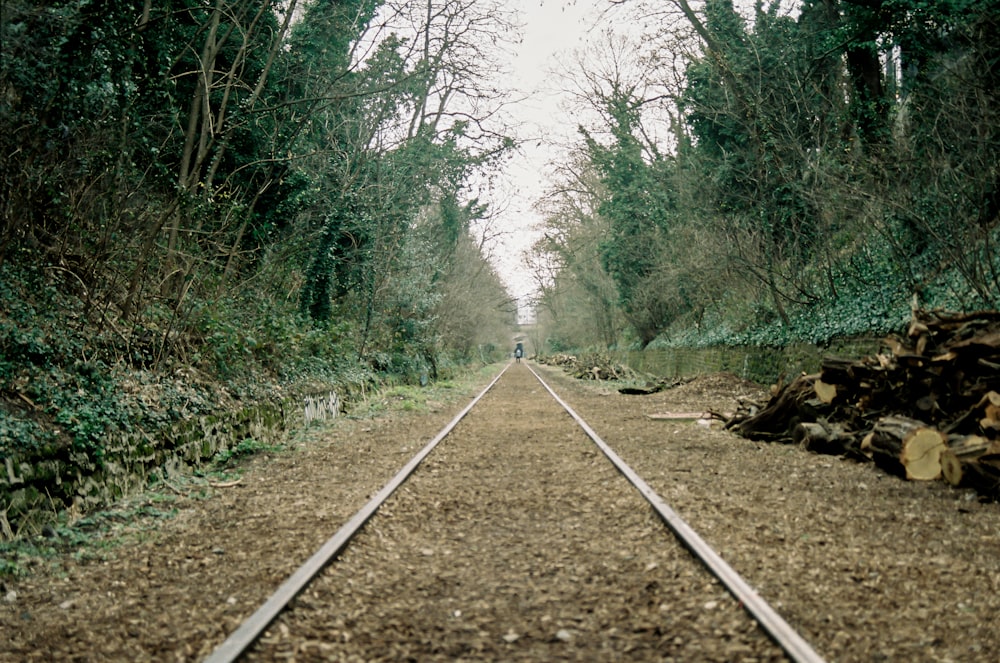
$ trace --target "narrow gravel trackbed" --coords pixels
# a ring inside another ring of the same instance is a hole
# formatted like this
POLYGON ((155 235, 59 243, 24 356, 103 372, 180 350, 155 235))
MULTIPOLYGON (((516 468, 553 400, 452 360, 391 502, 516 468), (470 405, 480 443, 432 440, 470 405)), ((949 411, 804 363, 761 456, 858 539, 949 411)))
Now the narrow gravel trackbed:
POLYGON ((783 656, 735 602, 671 535, 645 502, 523 365, 513 366, 380 511, 344 555, 276 622, 251 660, 310 659, 407 661, 502 660, 548 661, 781 660, 783 656))

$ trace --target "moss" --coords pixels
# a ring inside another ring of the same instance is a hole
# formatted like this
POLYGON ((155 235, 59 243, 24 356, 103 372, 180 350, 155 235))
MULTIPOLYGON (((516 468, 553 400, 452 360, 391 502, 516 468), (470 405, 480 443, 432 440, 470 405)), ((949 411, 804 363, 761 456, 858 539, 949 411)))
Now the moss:
POLYGON ((246 439, 274 440, 287 428, 286 413, 298 413, 299 409, 266 402, 223 415, 208 415, 185 420, 155 434, 139 432, 117 436, 105 446, 103 462, 98 462, 84 451, 72 450, 57 457, 50 457, 28 451, 6 459, 9 470, 5 469, 0 484, 0 501, 11 521, 29 525, 32 531, 54 517, 53 506, 68 506, 72 503, 87 510, 113 502, 132 487, 145 484, 151 471, 163 473, 182 466, 196 467, 210 461, 222 451, 235 447, 246 439), (48 518, 38 511, 49 511, 48 518))

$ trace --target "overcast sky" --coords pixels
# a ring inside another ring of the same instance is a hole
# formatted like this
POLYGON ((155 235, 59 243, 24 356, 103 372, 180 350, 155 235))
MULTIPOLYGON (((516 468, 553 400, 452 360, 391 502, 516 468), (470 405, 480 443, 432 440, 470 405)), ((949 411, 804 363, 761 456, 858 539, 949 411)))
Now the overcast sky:
POLYGON ((563 143, 576 134, 576 123, 565 114, 565 94, 560 92, 560 80, 552 73, 573 59, 573 53, 584 49, 589 40, 601 38, 594 28, 602 10, 608 7, 608 0, 510 0, 511 5, 520 7, 524 36, 511 63, 512 75, 506 83, 514 88, 517 101, 506 109, 515 120, 519 138, 523 140, 521 153, 509 162, 505 175, 510 184, 512 196, 498 223, 505 232, 496 250, 497 266, 511 291, 523 307, 533 290, 532 280, 523 263, 523 254, 538 236, 536 229, 540 219, 531 207, 544 191, 548 169, 546 164, 560 155, 553 144, 563 143))

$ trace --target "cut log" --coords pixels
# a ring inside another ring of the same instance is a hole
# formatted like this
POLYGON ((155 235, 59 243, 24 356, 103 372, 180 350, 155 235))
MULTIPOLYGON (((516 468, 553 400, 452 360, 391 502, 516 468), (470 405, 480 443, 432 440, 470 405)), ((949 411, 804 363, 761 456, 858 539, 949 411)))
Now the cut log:
POLYGON ((925 428, 918 431, 904 442, 900 460, 906 469, 906 478, 912 480, 935 480, 941 477, 942 472, 941 455, 947 448, 944 435, 935 429, 925 428))
POLYGON ((815 453, 831 455, 855 455, 857 451, 857 445, 855 436, 846 431, 840 425, 832 424, 803 422, 796 426, 792 436, 793 442, 805 449, 815 453))
POLYGON ((963 412, 943 429, 950 434, 970 433, 978 428, 982 432, 989 434, 1000 432, 1000 395, 995 390, 984 393, 976 405, 963 412))
POLYGON ((911 325, 904 334, 886 339, 881 352, 858 360, 826 356, 817 375, 800 375, 789 383, 776 385, 768 402, 757 409, 741 407, 727 422, 725 427, 751 439, 785 442, 793 441, 808 449, 825 453, 840 453, 841 448, 851 449, 858 458, 875 460, 883 469, 909 479, 929 480, 943 475, 946 481, 992 494, 1000 490, 1000 449, 994 449, 987 443, 1000 442, 1000 310, 959 314, 913 309, 911 325), (849 441, 842 437, 844 431, 850 431, 849 441))
POLYGON ((864 437, 859 447, 860 452, 869 459, 873 459, 874 453, 871 448, 871 443, 875 432, 869 431, 864 437))
POLYGON ((941 477, 941 454, 947 449, 946 436, 939 431, 917 420, 896 416, 889 416, 881 419, 876 423, 870 435, 865 442, 866 449, 871 452, 873 460, 887 472, 913 480, 932 480, 941 477))
POLYGON ((1000 499, 1000 454, 987 454, 974 461, 964 461, 958 460, 959 466, 959 472, 950 471, 945 476, 945 480, 953 486, 973 489, 981 496, 996 500, 1000 499))
POLYGON ((984 434, 988 435, 994 438, 1000 437, 1000 393, 991 391, 982 397, 980 404, 983 408, 983 416, 979 421, 979 425, 984 434))
POLYGON ((837 385, 827 383, 820 379, 819 379, 814 382, 813 387, 817 397, 821 401, 826 404, 831 404, 836 399, 838 392, 837 385))
POLYGON ((782 439, 788 441, 796 422, 816 418, 812 416, 804 416, 808 401, 814 393, 813 386, 819 375, 802 375, 796 377, 792 382, 775 388, 775 394, 766 406, 753 416, 744 419, 735 426, 738 433, 750 439, 782 439))
POLYGON ((959 435, 949 437, 948 442, 948 448, 958 459, 967 461, 975 459, 985 454, 991 453, 995 453, 994 449, 1000 448, 1000 444, 991 441, 984 437, 977 435, 959 435))
POLYGON ((1000 476, 1000 440, 991 440, 978 435, 968 435, 964 436, 952 436, 948 443, 949 449, 942 456, 943 479, 952 486, 974 488, 983 495, 997 488, 990 477, 1000 476))
POLYGON ((682 385, 686 381, 679 379, 669 381, 665 379, 661 379, 654 382, 647 382, 643 387, 634 387, 636 386, 618 388, 618 392, 624 395, 648 395, 652 394, 682 385))
POLYGON ((1000 452, 991 451, 991 453, 985 454, 977 459, 978 466, 988 466, 999 472, 1000 472, 1000 452))
POLYGON ((941 453, 940 459, 942 471, 942 476, 945 482, 952 486, 956 487, 960 485, 963 477, 963 463, 952 450, 948 449, 941 453))

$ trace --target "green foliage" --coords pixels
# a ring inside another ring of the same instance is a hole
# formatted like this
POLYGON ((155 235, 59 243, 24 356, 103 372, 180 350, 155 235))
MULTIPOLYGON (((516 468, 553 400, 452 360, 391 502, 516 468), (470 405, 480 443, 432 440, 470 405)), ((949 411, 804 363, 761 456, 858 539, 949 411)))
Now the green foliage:
MULTIPOLYGON (((381 3, 376 0, 300 2, 302 16, 285 24, 287 3, 173 0, 147 5, 67 0, 40 3, 5 1, 0 29, 0 124, 0 182, 0 454, 71 455, 82 464, 100 466, 108 440, 132 430, 156 438, 161 431, 193 417, 232 409, 255 399, 351 385, 420 381, 446 375, 460 362, 487 361, 505 341, 513 321, 504 288, 469 230, 490 213, 465 187, 473 175, 493 167, 513 146, 511 139, 484 129, 485 115, 456 121, 449 105, 433 121, 422 115, 408 128, 405 118, 455 73, 465 73, 447 40, 438 56, 452 68, 430 75, 403 35, 389 35, 358 63, 356 49, 381 3)), ((463 77, 464 93, 475 95, 479 83, 463 77)))
MULTIPOLYGON (((826 343, 835 338, 896 332, 906 323, 914 296, 921 306, 969 310, 1000 306, 1000 271, 997 266, 1000 201, 996 172, 998 60, 996 2, 895 0, 882 4, 805 2, 794 19, 775 3, 755 5, 750 22, 727 0, 710 0, 692 21, 704 42, 702 52, 688 58, 684 77, 673 80, 682 91, 673 99, 685 125, 675 147, 676 165, 636 139, 663 132, 634 110, 653 100, 620 98, 598 103, 614 141, 607 147, 584 135, 589 164, 601 174, 592 205, 610 224, 600 248, 604 268, 613 279, 628 321, 641 346, 650 341, 648 331, 661 332, 653 345, 783 345, 791 343, 826 343)), ((580 288, 577 253, 589 230, 560 220, 545 251, 559 258, 560 270, 544 300, 551 344, 580 349, 573 313, 602 300, 599 291, 580 288)))
POLYGON ((98 462, 102 454, 104 439, 109 431, 129 429, 131 412, 123 405, 118 384, 101 358, 79 359, 96 353, 86 336, 67 323, 76 303, 45 283, 45 274, 0 265, 4 308, 0 313, 0 389, 11 397, 0 411, 0 451, 46 448, 61 442, 66 442, 98 462))
POLYGON ((198 302, 190 309, 183 333, 168 336, 184 350, 189 369, 170 376, 129 366, 129 351, 117 338, 89 334, 70 323, 79 303, 46 284, 46 273, 20 270, 8 265, 0 265, 0 294, 5 302, 0 317, 0 452, 57 450, 69 446, 84 453, 93 462, 100 463, 109 434, 134 430, 156 431, 183 419, 217 411, 234 398, 262 398, 272 383, 294 384, 303 383, 333 384, 370 382, 374 376, 355 366, 351 358, 348 327, 344 324, 317 328, 296 316, 293 307, 278 305, 269 298, 229 298, 198 302))
MULTIPOLYGON (((422 386, 418 384, 390 384, 379 390, 352 408, 350 416, 360 418, 372 417, 387 412, 399 411, 414 412, 428 412, 440 409, 441 403, 454 398, 453 391, 461 385, 449 379, 441 379, 422 386)), ((487 370, 495 371, 496 366, 490 365, 487 370)), ((486 373, 479 376, 486 377, 486 373)))
MULTIPOLYGON (((679 325, 654 344, 659 347, 757 346, 780 347, 799 343, 825 345, 836 339, 856 337, 878 337, 903 332, 909 320, 912 291, 898 277, 895 260, 890 248, 884 244, 877 244, 838 267, 832 277, 837 292, 835 296, 789 308, 789 323, 785 323, 764 306, 754 305, 740 315, 732 308, 717 308, 704 318, 699 326, 679 325)), ((956 283, 955 274, 944 273, 935 278, 932 285, 925 289, 924 305, 933 308, 940 307, 956 310, 956 301, 947 291, 949 282, 956 283)))
POLYGON ((22 448, 48 448, 54 445, 57 438, 56 433, 43 427, 40 422, 30 419, 26 419, 22 414, 14 412, 8 412, 6 408, 0 408, 0 450, 5 453, 22 448))
POLYGON ((99 459, 103 456, 104 444, 110 431, 130 431, 130 414, 123 402, 116 380, 107 376, 106 367, 85 362, 73 365, 73 370, 61 375, 57 372, 49 373, 53 379, 51 383, 44 382, 33 385, 36 397, 36 402, 47 405, 46 412, 53 416, 54 423, 71 436, 75 448, 86 451, 91 458, 99 459), (54 387, 51 392, 46 393, 50 387, 54 387))

